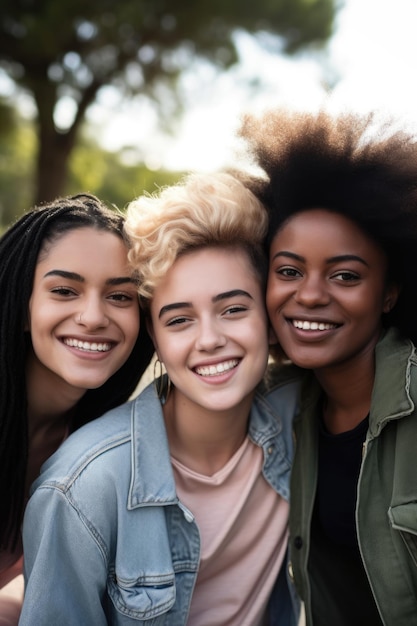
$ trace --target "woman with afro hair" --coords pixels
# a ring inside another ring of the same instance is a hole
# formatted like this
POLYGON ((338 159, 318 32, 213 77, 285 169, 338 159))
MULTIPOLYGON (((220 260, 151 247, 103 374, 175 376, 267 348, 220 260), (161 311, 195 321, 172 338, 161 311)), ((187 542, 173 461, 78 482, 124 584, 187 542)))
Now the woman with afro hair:
POLYGON ((263 174, 246 181, 269 211, 267 308, 281 353, 299 369, 303 380, 299 412, 294 424, 296 449, 291 481, 290 544, 292 569, 298 591, 304 601, 307 626, 350 626, 354 625, 417 626, 417 471, 415 467, 417 436, 417 324, 415 311, 417 296, 417 143, 412 133, 398 128, 393 121, 380 123, 375 116, 290 113, 277 110, 259 118, 248 117, 240 130, 253 159, 263 174))

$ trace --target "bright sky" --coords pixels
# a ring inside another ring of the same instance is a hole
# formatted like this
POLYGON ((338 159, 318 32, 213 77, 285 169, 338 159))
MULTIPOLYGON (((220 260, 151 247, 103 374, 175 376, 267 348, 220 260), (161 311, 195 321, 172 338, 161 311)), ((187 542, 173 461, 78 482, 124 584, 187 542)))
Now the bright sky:
POLYGON ((309 110, 323 105, 332 109, 364 112, 374 109, 392 114, 417 125, 417 81, 416 76, 417 54, 417 0, 346 0, 338 15, 336 30, 323 63, 308 56, 292 59, 264 52, 248 38, 242 36, 238 41, 244 59, 241 66, 217 78, 210 67, 204 66, 189 74, 184 82, 184 89, 188 102, 188 112, 172 140, 167 141, 158 130, 156 119, 149 107, 140 101, 129 106, 121 104, 115 97, 111 109, 95 107, 90 116, 103 123, 103 140, 108 147, 115 148, 125 144, 146 146, 146 156, 149 165, 162 165, 175 169, 210 169, 218 167, 234 159, 235 131, 239 123, 239 115, 248 110, 260 110, 269 106, 283 105, 309 110), (242 84, 245 78, 260 82, 250 95, 242 84), (329 90, 328 82, 338 76, 335 86, 329 90))
MULTIPOLYGON (((240 34, 238 41, 243 63, 218 76, 209 64, 200 64, 185 76, 182 86, 188 112, 175 130, 175 135, 169 138, 161 130, 154 110, 141 97, 129 103, 123 101, 116 91, 108 88, 102 92, 100 102, 89 109, 88 118, 95 126, 94 134, 107 149, 126 147, 139 147, 149 167, 163 166, 177 170, 189 169, 210 170, 235 161, 236 133, 242 113, 283 105, 293 108, 311 110, 323 106, 331 109, 364 112, 375 110, 391 114, 417 128, 417 39, 416 35, 417 13, 417 0, 342 0, 342 7, 337 17, 335 33, 328 45, 326 53, 317 58, 304 54, 294 59, 266 52, 249 37, 240 34), (246 89, 248 80, 252 85, 252 91, 246 89)), ((64 102, 58 115, 63 121, 72 115, 71 103, 64 102)), ((9 86, 4 76, 0 76, 0 90, 6 93, 9 86)))

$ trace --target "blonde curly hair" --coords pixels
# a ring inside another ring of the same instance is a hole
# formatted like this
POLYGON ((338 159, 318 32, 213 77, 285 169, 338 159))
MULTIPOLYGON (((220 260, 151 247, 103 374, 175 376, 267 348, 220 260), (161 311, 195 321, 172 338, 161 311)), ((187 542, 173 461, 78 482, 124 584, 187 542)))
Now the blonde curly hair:
POLYGON ((261 280, 265 282, 267 264, 263 248, 263 242, 267 229, 267 213, 263 206, 251 191, 234 175, 223 171, 209 174, 190 174, 177 184, 163 188, 153 195, 143 195, 128 204, 126 215, 125 230, 131 245, 129 260, 137 274, 142 304, 146 307, 153 294, 154 289, 180 255, 199 248, 221 246, 244 248, 261 280))

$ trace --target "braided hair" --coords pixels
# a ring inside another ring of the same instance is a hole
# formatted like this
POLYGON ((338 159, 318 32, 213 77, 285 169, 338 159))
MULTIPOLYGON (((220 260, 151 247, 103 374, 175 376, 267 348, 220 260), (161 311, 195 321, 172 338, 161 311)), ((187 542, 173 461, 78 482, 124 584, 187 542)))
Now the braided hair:
MULTIPOLYGON (((49 244, 70 231, 80 228, 91 227, 112 233, 124 240, 123 227, 125 217, 108 208, 95 197, 87 194, 79 194, 36 207, 22 216, 0 239, 0 288, 2 295, 0 307, 0 500, 2 504, 0 512, 0 548, 15 546, 18 539, 23 514, 28 451, 28 429, 26 379, 26 358, 31 340, 26 328, 29 302, 39 253, 49 244)), ((135 389, 153 354, 153 346, 147 333, 145 324, 141 323, 140 333, 131 354, 125 364, 99 388, 86 391, 74 409, 74 416, 71 426, 73 430, 101 415, 108 410, 126 401, 135 389)))

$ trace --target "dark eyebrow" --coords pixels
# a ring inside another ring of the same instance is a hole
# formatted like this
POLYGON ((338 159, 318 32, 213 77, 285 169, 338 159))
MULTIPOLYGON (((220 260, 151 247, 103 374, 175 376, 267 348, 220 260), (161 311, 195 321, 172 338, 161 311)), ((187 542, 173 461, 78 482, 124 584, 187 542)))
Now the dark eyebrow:
MULTIPOLYGON (((356 255, 350 254, 346 254, 342 255, 339 255, 326 259, 326 264, 336 263, 346 261, 355 261, 359 262, 368 267, 369 267, 368 263, 361 257, 356 255)), ((305 262, 305 258, 303 256, 287 251, 280 251, 274 255, 273 260, 281 256, 301 262, 305 262)))
POLYGON ((188 308, 192 306, 192 302, 177 302, 179 303, 174 303, 166 305, 165 305, 160 309, 158 317, 159 319, 164 313, 180 308, 188 308))
POLYGON ((57 270, 52 270, 48 272, 44 275, 44 278, 50 276, 57 276, 70 280, 74 280, 80 282, 84 282, 85 280, 82 276, 77 273, 63 270, 61 270, 55 269, 57 270))
POLYGON ((134 284, 135 286, 137 285, 137 281, 133 280, 135 279, 129 276, 125 276, 127 277, 121 277, 111 278, 107 280, 106 279, 106 284, 115 286, 123 284, 130 283, 134 284))
MULTIPOLYGON (((85 278, 77 273, 63 270, 56 269, 48 272, 44 275, 44 278, 50 276, 58 276, 64 278, 68 280, 73 280, 81 283, 85 282, 85 278)), ((135 284, 135 282, 133 278, 129 276, 124 277, 120 277, 110 278, 106 280, 106 285, 111 285, 116 286, 122 284, 130 283, 135 284)))
POLYGON ((359 262, 368 267, 369 267, 369 264, 361 257, 357 255, 350 254, 346 254, 344 255, 340 255, 327 259, 327 263, 341 262, 346 261, 355 261, 359 262))
MULTIPOLYGON (((247 292, 240 289, 236 289, 226 292, 217 295, 212 298, 212 302, 214 303, 230 298, 238 296, 242 296, 247 297, 253 300, 252 296, 247 292)), ((165 313, 176 309, 183 308, 188 308, 192 307, 192 302, 179 302, 166 305, 161 308, 159 314, 159 319, 165 313)))
POLYGON ((253 300, 253 297, 247 292, 243 290, 239 289, 235 289, 227 292, 222 293, 217 295, 212 298, 212 302, 215 303, 220 301, 226 299, 238 296, 242 296, 247 297, 253 300))

